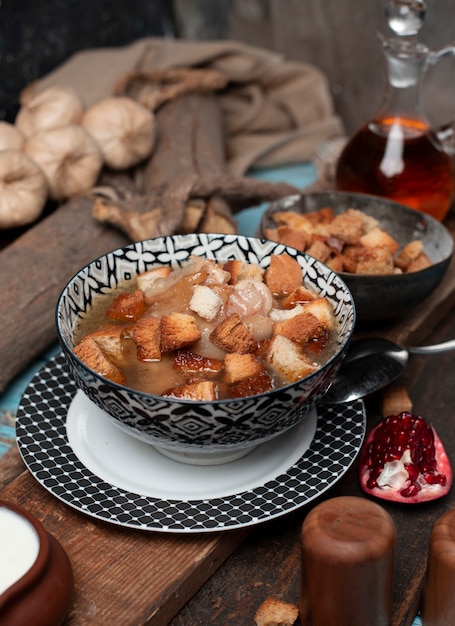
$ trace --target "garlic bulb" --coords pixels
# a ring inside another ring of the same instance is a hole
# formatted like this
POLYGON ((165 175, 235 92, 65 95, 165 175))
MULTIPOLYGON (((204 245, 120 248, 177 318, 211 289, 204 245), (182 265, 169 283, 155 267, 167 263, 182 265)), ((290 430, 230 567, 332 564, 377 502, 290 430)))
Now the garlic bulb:
POLYGON ((20 131, 16 126, 5 121, 0 121, 0 150, 12 149, 15 150, 21 150, 24 143, 24 137, 20 131))
POLYGON ((106 165, 111 168, 116 170, 129 168, 139 163, 150 155, 154 145, 155 137, 155 117, 151 111, 131 98, 119 96, 105 98, 92 106, 84 113, 81 124, 94 138, 99 145, 106 165))
POLYGON ((79 122, 83 113, 83 106, 77 94, 70 88, 56 86, 48 88, 40 93, 33 95, 23 102, 15 120, 16 125, 25 137, 30 137, 40 131, 79 122))
POLYGON ((89 190, 96 183, 103 164, 102 157, 97 144, 83 128, 75 124, 39 132, 27 140, 24 146, 24 152, 37 163, 43 172, 48 182, 50 197, 55 200, 62 200, 89 190))
POLYGON ((27 156, 19 150, 8 149, 0 152, 0 228, 7 229, 26 225, 36 220, 42 214, 48 195, 47 183, 45 177, 38 166, 27 156))

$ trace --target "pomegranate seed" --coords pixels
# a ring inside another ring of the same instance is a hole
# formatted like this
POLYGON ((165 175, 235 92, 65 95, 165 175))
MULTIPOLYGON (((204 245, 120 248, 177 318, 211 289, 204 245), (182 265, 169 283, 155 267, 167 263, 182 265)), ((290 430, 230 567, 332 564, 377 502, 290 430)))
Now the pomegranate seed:
POLYGON ((386 417, 375 430, 374 437, 367 448, 365 462, 370 472, 367 482, 368 489, 373 489, 378 486, 377 480, 383 470, 386 463, 402 460, 409 475, 408 485, 400 490, 400 494, 405 498, 413 498, 422 488, 419 482, 420 475, 426 483, 432 484, 446 485, 446 475, 438 473, 437 466, 434 435, 432 430, 423 418, 408 412, 404 412, 398 415, 386 417), (409 451, 410 462, 402 457, 409 451))

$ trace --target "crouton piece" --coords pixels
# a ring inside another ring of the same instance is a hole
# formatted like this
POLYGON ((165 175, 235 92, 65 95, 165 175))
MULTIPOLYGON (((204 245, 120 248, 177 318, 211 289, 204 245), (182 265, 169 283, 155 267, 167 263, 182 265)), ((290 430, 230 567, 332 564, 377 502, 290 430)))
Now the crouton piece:
POLYGON ((201 333, 196 324, 193 315, 176 312, 162 317, 160 326, 161 340, 161 350, 164 352, 175 350, 191 344, 200 339, 201 333))
POLYGON ((313 234, 312 239, 313 240, 318 237, 321 239, 327 239, 331 237, 330 227, 330 223, 318 223, 314 225, 314 230, 313 234))
POLYGON ((106 311, 106 316, 117 321, 130 321, 138 319, 142 316, 145 311, 146 306, 144 298, 144 293, 139 289, 138 289, 131 293, 122 293, 117 296, 106 311))
POLYGON ((364 215, 361 211, 354 209, 348 209, 347 211, 336 216, 329 227, 330 233, 333 236, 338 238, 347 243, 357 243, 365 232, 364 227, 364 215))
POLYGON ((265 371, 265 365, 251 353, 244 354, 238 353, 231 353, 226 355, 224 362, 225 374, 225 379, 228 384, 235 383, 251 377, 251 378, 259 375, 265 371))
POLYGON ((172 271, 170 266, 159 266, 161 267, 152 268, 136 276, 137 284, 139 289, 144 292, 148 289, 152 287, 154 283, 157 279, 163 279, 168 277, 172 271))
POLYGON ((329 259, 325 262, 328 267, 334 272, 338 272, 336 273, 347 271, 346 268, 342 255, 336 254, 329 259))
POLYGON ((393 256, 397 252, 400 246, 398 242, 390 235, 386 231, 379 227, 376 227, 361 237, 360 238, 360 244, 368 248, 387 248, 393 256))
POLYGON ((308 234, 303 231, 297 230, 288 226, 280 226, 276 229, 266 229, 264 234, 266 238, 300 250, 304 251, 308 245, 310 239, 308 234))
POLYGON ((324 207, 320 209, 307 214, 305 214, 307 218, 313 225, 318 224, 330 224, 336 216, 332 207, 324 207))
POLYGON ((172 397, 182 399, 202 401, 210 401, 218 399, 218 391, 216 382, 212 381, 199 381, 193 382, 167 390, 162 395, 166 397, 172 397))
POLYGON ((379 226, 380 226, 380 224, 378 220, 374 217, 367 214, 367 213, 363 212, 364 228, 364 232, 367 233, 371 230, 379 226))
POLYGON ((180 350, 175 353, 173 368, 189 375, 194 374, 200 374, 206 376, 215 375, 222 371, 224 364, 222 360, 215 359, 203 356, 188 350, 180 350))
POLYGON ((323 241, 316 239, 306 250, 307 254, 319 260, 324 263, 328 260, 331 255, 332 251, 323 241))
POLYGON ((254 618, 256 626, 293 626, 297 620, 298 614, 298 609, 295 604, 289 603, 270 597, 265 600, 258 608, 255 613, 254 618))
POLYGON ((150 317, 140 318, 134 325, 132 333, 132 338, 136 345, 136 352, 138 360, 143 361, 157 361, 161 360, 161 351, 160 344, 161 340, 160 325, 160 318, 150 317))
POLYGON ((271 369, 275 372, 278 377, 287 382, 294 382, 309 375, 314 372, 319 368, 318 364, 311 361, 304 355, 296 344, 282 335, 276 335, 272 340, 267 355, 267 359, 271 369))
MULTIPOLYGON (((280 239, 279 230, 278 228, 270 229, 272 228, 265 228, 263 231, 264 238, 268 239, 274 242, 280 243, 280 239)), ((292 228, 291 230, 294 232, 292 228)))
POLYGON ((291 211, 278 211, 271 214, 270 216, 277 225, 285 225, 297 230, 302 231, 310 235, 314 232, 314 227, 310 218, 306 215, 291 211))
POLYGON ((283 254, 271 256, 270 265, 265 274, 265 282, 274 296, 285 296, 290 294, 302 284, 302 269, 296 260, 284 252, 283 254))
POLYGON ((73 353, 91 369, 100 375, 116 383, 125 384, 125 377, 119 368, 109 360, 94 338, 88 338, 75 346, 73 353))
POLYGON ((382 403, 381 410, 383 417, 386 417, 399 414, 404 411, 411 412, 413 408, 413 404, 405 387, 398 385, 394 385, 386 388, 382 396, 382 403))
POLYGON ((304 309, 305 313, 311 313, 318 319, 321 325, 330 331, 334 330, 336 326, 336 319, 333 307, 332 305, 326 297, 320 297, 304 305, 304 309))
POLYGON ((256 351, 257 347, 257 342, 248 328, 243 324, 242 319, 238 314, 234 313, 226 318, 216 326, 210 335, 210 340, 218 347, 228 353, 232 353, 236 352, 243 354, 256 351))
POLYGON ((303 313, 286 320, 275 323, 274 328, 274 334, 282 335, 299 345, 303 345, 312 341, 328 339, 329 333, 329 329, 326 324, 321 322, 313 313, 304 311, 303 313))
POLYGON ((395 265, 404 271, 406 271, 412 261, 416 259, 423 251, 423 244, 421 240, 414 240, 403 247, 399 254, 395 255, 395 265))
POLYGON ((412 260, 407 269, 408 274, 409 273, 422 270, 432 265, 431 261, 426 254, 422 252, 422 253, 412 260))
POLYGON ((341 254, 340 258, 343 264, 343 271, 347 272, 348 273, 356 273, 357 269, 357 265, 358 261, 345 254, 341 254))
POLYGON ((191 255, 187 261, 181 265, 181 275, 191 276, 192 284, 220 285, 228 282, 230 277, 229 273, 225 271, 220 263, 218 263, 214 260, 194 255, 191 255))
POLYGON ((289 319, 298 315, 304 312, 304 305, 298 303, 294 308, 286 309, 272 309, 269 315, 270 319, 274 322, 278 322, 280 321, 289 319))
POLYGON ((220 264, 213 260, 209 259, 204 259, 204 263, 203 268, 207 273, 205 281, 205 285, 219 285, 226 284, 230 281, 230 276, 229 272, 224 269, 220 264))
POLYGON ((356 263, 364 257, 367 252, 366 248, 359 244, 347 244, 343 249, 342 253, 343 257, 346 257, 350 259, 356 263))
POLYGON ((81 339, 81 343, 89 338, 95 340, 106 356, 113 358, 116 361, 120 362, 124 360, 122 337, 125 327, 121 325, 115 325, 113 324, 104 326, 97 330, 87 335, 81 339))
POLYGON ((358 261, 356 269, 357 274, 386 275, 390 275, 394 273, 394 265, 393 256, 388 248, 374 248, 366 251, 362 258, 358 261))
POLYGON ((223 269, 230 274, 229 283, 230 285, 236 284, 242 280, 250 279, 262 281, 265 270, 257 264, 251 263, 238 259, 228 260, 223 266, 223 269))
POLYGON ((285 309, 292 309, 297 305, 305 303, 313 300, 317 297, 315 292, 303 285, 301 285, 291 292, 288 296, 285 296, 281 301, 281 306, 285 309))
POLYGON ((189 308, 202 318, 208 321, 213 321, 221 310, 223 303, 222 298, 211 288, 205 285, 197 285, 195 288, 189 304, 189 308))
POLYGON ((273 383, 271 378, 265 368, 264 370, 253 378, 248 378, 232 384, 229 387, 227 392, 230 397, 235 398, 246 397, 259 394, 264 393, 273 389, 273 383))

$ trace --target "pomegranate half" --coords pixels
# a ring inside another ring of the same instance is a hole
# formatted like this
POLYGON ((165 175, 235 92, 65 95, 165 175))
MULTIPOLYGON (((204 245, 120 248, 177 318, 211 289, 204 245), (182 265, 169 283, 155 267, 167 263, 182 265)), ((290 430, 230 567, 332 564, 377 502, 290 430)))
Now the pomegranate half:
POLYGON ((372 430, 362 448, 359 464, 359 478, 362 489, 369 494, 382 499, 404 503, 418 503, 437 499, 447 494, 452 484, 452 468, 444 448, 434 428, 421 417, 409 412, 403 412, 399 414, 386 417, 372 430))

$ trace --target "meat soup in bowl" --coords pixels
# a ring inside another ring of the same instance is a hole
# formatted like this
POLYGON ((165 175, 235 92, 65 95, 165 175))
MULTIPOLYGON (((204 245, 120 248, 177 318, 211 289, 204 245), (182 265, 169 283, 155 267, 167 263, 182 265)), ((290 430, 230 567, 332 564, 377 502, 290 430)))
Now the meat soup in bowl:
POLYGON ((80 270, 65 287, 56 306, 57 334, 78 387, 125 432, 151 444, 166 455, 186 462, 216 463, 234 460, 300 422, 317 404, 338 371, 354 327, 355 311, 351 295, 341 278, 317 260, 294 249, 268 241, 234 235, 196 234, 163 237, 132 244, 103 256, 80 270))

